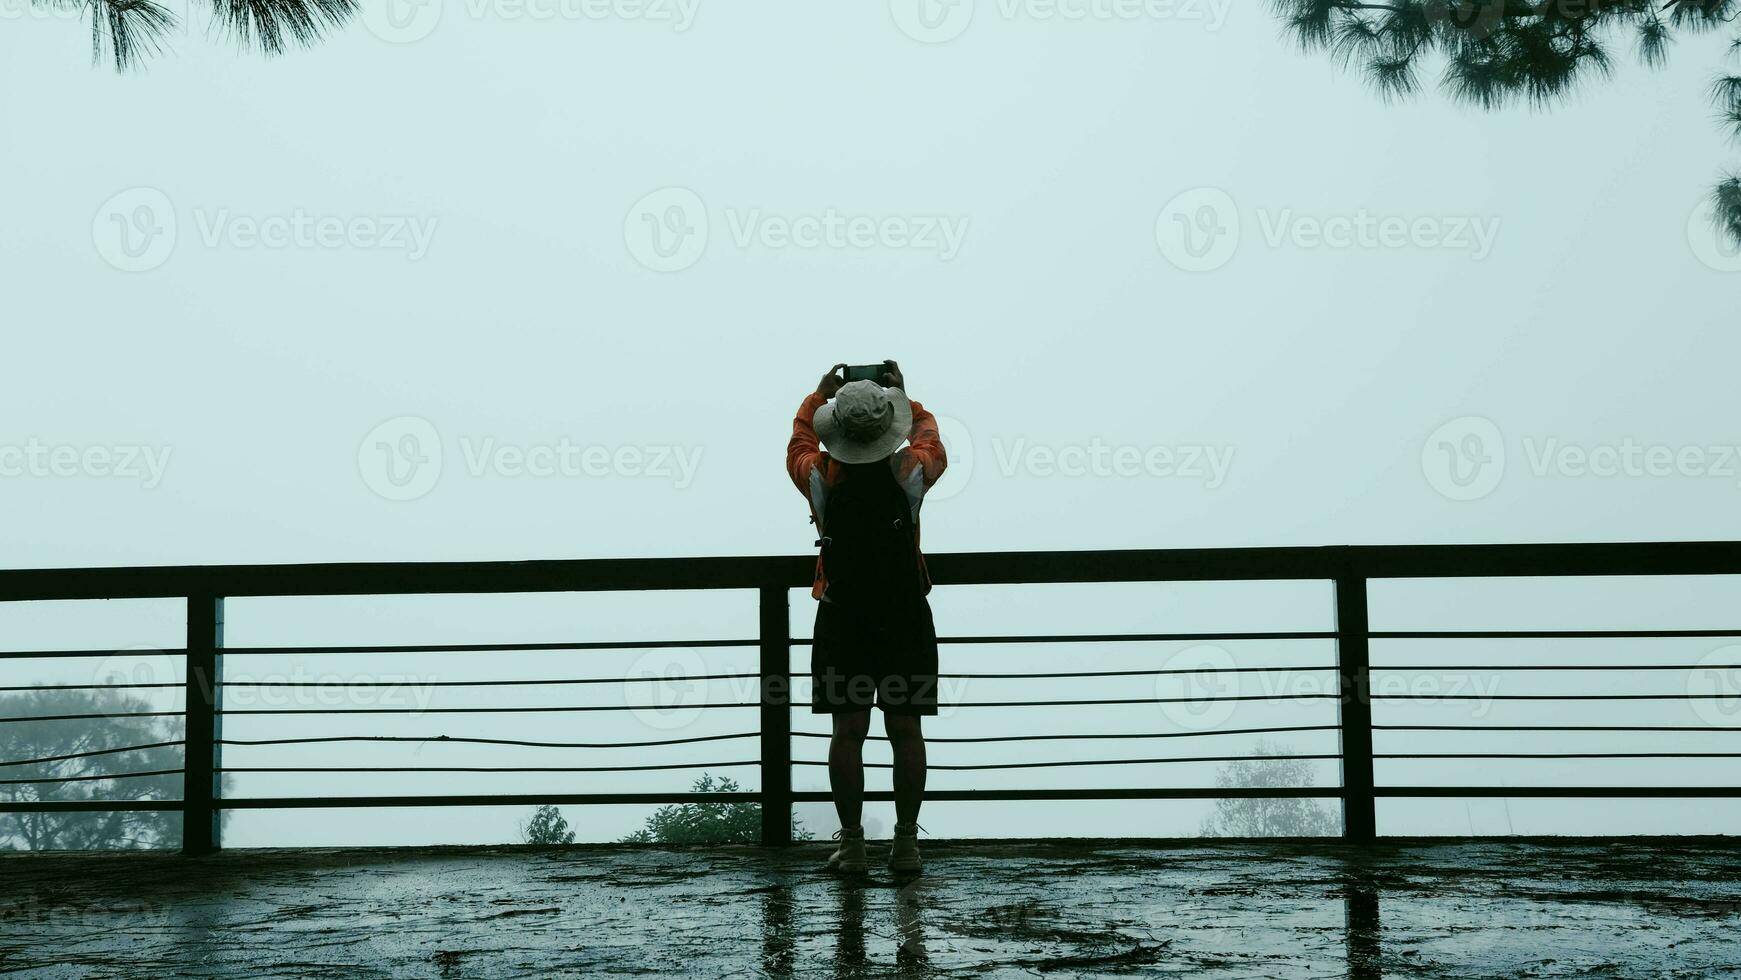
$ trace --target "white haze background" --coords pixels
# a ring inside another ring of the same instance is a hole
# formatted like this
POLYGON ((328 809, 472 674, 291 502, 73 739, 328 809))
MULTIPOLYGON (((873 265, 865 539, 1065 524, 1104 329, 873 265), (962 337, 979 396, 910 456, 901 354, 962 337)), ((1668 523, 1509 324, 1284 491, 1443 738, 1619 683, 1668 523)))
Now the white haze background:
MULTIPOLYGON (((793 409, 831 362, 900 358, 912 395, 943 416, 952 472, 924 514, 929 552, 1303 544, 1719 539, 1741 537, 1734 400, 1736 262, 1698 224, 1697 204, 1733 155, 1703 96, 1724 39, 1686 40, 1660 72, 1630 62, 1553 112, 1476 113, 1433 94, 1389 106, 1320 54, 1300 55, 1262 4, 1238 2, 1133 18, 1046 19, 982 1, 959 37, 929 45, 901 32, 902 5, 701 5, 686 29, 630 13, 537 19, 512 6, 380 7, 318 48, 265 60, 192 30, 134 75, 89 66, 87 25, 13 2, 0 35, 0 239, 6 381, 0 392, 4 564, 13 567, 808 553, 813 534, 780 463, 793 409), (779 246, 779 225, 831 213, 961 229, 956 248, 779 246), (636 235, 646 195, 666 189, 705 208, 710 232, 687 267, 661 273, 636 235), (1231 202, 1240 231, 1216 268, 1190 272, 1163 246, 1180 203, 1231 202), (1314 244, 1313 228, 1378 217, 1491 232, 1481 248, 1314 244), (18 468, 28 447, 148 448, 163 465, 159 478, 18 468), (412 248, 380 247, 365 235, 277 248, 250 241, 248 229, 300 216, 421 231, 412 248), (143 199, 174 214, 174 247, 147 269, 117 268, 113 225, 143 199), (514 475, 514 458, 471 472, 480 448, 559 446, 610 452, 605 474, 514 475), (1565 448, 1691 450, 1702 466, 1599 477, 1558 455, 1565 448), (442 449, 440 470, 408 501, 381 473, 407 431, 442 449), (1503 444, 1505 460, 1476 499, 1445 469, 1471 433, 1503 444), (1221 478, 1112 466, 1158 449, 1219 454, 1221 478), (663 476, 623 446, 683 455, 694 473, 663 476)), ((226 640, 235 646, 753 637, 754 594, 234 600, 226 640)), ((932 599, 944 634, 1329 628, 1326 583, 938 590, 932 599)), ((641 703, 661 684, 427 689, 428 681, 754 670, 751 649, 689 652, 231 657, 229 678, 379 681, 416 706, 641 703)), ((1375 627, 1735 627, 1732 581, 1375 583, 1375 627)), ((377 733, 613 741, 753 730, 754 708, 729 711, 227 719, 227 736, 377 733)), ((1676 802, 1421 801, 1380 804, 1383 833, 1711 831, 1733 826, 1734 807, 1676 802)), ((234 845, 508 840, 526 809, 240 812, 228 831, 234 845)), ((1228 716, 1137 707, 954 710, 927 725, 931 735, 1166 731, 1333 722, 1328 701, 1242 702, 1228 716)), ((703 770, 757 785, 754 766, 647 774, 239 775, 236 794, 682 790, 703 770)), ((644 752, 343 745, 230 752, 232 765, 572 765, 753 759, 751 738, 644 752)), ((924 825, 937 835, 1193 834, 1207 803, 926 806, 924 825)), ((1094 670, 1225 657, 1241 664, 1331 664, 1329 643, 1302 641, 1195 650, 1188 644, 945 647, 945 671, 1094 670)), ((181 608, 154 601, 0 606, 0 635, 10 650, 180 646, 181 608)), ((1380 762, 1384 782, 1732 784, 1735 761, 1380 762)), ((1379 663, 1739 662, 1719 641, 1374 645, 1379 663)), ((1448 702, 1378 708, 1389 722, 1727 724, 1726 704, 1448 702)), ((933 746, 933 763, 1244 754, 1251 736, 933 746)), ((1686 691, 1705 681, 1682 670, 1628 674, 1393 672, 1428 691, 1686 691)), ((931 787, 1213 784, 1214 763, 932 773, 931 787)), ((1723 750, 1724 734, 1687 736, 1380 737, 1380 751, 1723 750)), ((1180 685, 1138 680, 974 681, 957 700, 1156 696, 1180 685)), ((100 670, 176 676, 180 664, 143 655, 112 662, 12 660, 5 684, 78 683, 100 670)), ((647 807, 566 808, 584 840, 637 828, 647 807)), ((1304 675, 1246 675, 1241 690, 1310 693, 1304 675)), ((1335 752, 1333 731, 1283 737, 1296 752, 1335 752)), ((742 699, 748 687, 680 684, 684 698, 742 699)), ((793 593, 794 633, 808 635, 810 599, 793 593)), ((828 808, 804 806, 804 823, 826 837, 828 808)), ((823 739, 798 737, 796 758, 822 759, 823 739)), ((798 767, 799 788, 825 787, 822 767, 798 767)))

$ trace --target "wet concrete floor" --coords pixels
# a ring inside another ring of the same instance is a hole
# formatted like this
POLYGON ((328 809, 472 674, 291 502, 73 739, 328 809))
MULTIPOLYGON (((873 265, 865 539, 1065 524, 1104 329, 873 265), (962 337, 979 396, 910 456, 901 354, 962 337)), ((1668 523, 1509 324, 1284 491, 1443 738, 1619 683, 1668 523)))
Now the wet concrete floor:
MULTIPOLYGON (((826 841, 775 851, 746 846, 399 849, 395 850, 235 850, 196 860, 162 853, 0 854, 0 973, 12 977, 789 977, 1073 977, 1077 976, 1308 977, 1741 977, 1741 846, 1724 838, 1626 839, 1607 841, 1387 842, 1366 850, 1339 843, 1238 843, 1101 841, 923 842, 927 868, 917 879, 897 880, 879 866, 860 879, 837 879, 821 869, 826 841)), ((873 862, 887 845, 872 841, 873 862)))

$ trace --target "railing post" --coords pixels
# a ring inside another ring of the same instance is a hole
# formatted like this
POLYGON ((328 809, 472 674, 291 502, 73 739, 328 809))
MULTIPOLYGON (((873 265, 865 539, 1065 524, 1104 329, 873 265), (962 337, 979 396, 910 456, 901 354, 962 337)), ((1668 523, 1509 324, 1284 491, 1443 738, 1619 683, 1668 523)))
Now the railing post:
POLYGON ((1366 577, 1353 575, 1335 579, 1336 602, 1337 662, 1340 696, 1340 750, 1342 757, 1342 784, 1344 788, 1343 820, 1345 838, 1357 841, 1372 841, 1376 836, 1376 823, 1369 665, 1369 622, 1366 577))
POLYGON ((760 589, 760 738, 761 816, 761 843, 765 846, 791 845, 792 799, 790 732, 790 649, 789 590, 783 586, 765 586, 760 589))
POLYGON ((219 596, 197 594, 188 596, 186 618, 186 658, 183 805, 183 854, 204 855, 221 847, 220 775, 217 771, 221 764, 218 742, 222 732, 217 708, 220 699, 221 651, 223 644, 224 599, 219 596))

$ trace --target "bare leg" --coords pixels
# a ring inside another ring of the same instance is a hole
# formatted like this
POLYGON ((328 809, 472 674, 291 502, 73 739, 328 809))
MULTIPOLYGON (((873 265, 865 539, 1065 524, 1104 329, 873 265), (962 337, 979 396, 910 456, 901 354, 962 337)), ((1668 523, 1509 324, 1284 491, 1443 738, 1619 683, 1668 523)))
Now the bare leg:
POLYGON ((892 715, 884 713, 884 725, 893 749, 893 786, 896 802, 897 822, 908 824, 916 822, 921 805, 926 778, 926 751, 919 716, 892 715))
POLYGON ((833 714, 833 731, 829 752, 829 766, 830 780, 834 801, 842 827, 857 827, 861 823, 864 788, 864 778, 862 756, 863 743, 868 734, 870 711, 866 710, 833 714))

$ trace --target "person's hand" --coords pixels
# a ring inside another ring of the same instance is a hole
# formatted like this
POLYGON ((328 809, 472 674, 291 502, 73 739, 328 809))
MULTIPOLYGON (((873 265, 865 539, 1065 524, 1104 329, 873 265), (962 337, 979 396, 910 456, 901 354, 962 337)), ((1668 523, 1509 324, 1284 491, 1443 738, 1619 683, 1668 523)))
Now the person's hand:
POLYGON ((886 370, 882 377, 883 386, 904 390, 904 378, 895 360, 885 360, 886 370))
POLYGON ((844 379, 841 373, 847 365, 843 362, 832 367, 822 378, 817 387, 817 393, 826 399, 833 397, 836 392, 844 383, 844 379))

